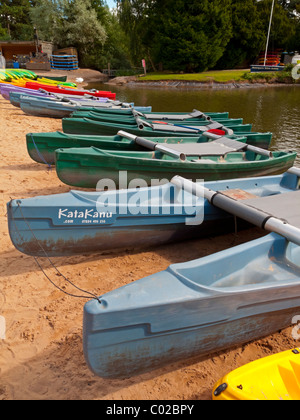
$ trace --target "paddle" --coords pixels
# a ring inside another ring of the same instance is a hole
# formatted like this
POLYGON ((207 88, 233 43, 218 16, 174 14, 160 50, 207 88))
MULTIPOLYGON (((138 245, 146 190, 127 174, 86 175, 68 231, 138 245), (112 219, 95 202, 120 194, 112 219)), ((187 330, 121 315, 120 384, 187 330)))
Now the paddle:
MULTIPOLYGON (((203 197, 209 201, 213 205, 258 227, 267 230, 267 231, 276 233, 284 237, 288 240, 300 246, 300 229, 282 220, 275 216, 239 201, 237 201, 219 192, 211 190, 201 185, 186 179, 180 176, 176 176, 171 179, 171 183, 179 188, 189 192, 199 197, 203 197)), ((280 195, 282 201, 286 198, 290 193, 280 195)), ((300 170, 297 171, 298 177, 300 174, 300 170)), ((300 190, 296 192, 300 195, 300 190)), ((287 172, 293 173, 291 170, 287 172)), ((288 207, 288 201, 287 204, 287 209, 288 207)))

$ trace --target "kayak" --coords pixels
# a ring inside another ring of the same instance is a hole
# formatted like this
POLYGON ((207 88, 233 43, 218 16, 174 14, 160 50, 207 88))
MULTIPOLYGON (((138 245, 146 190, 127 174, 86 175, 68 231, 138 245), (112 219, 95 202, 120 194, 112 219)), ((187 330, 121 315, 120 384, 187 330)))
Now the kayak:
MULTIPOLYGON (((126 116, 122 117, 113 115, 113 116, 101 113, 101 109, 93 111, 82 109, 79 110, 74 110, 70 117, 73 118, 87 118, 99 122, 117 124, 123 124, 125 128, 125 126, 136 127, 137 123, 135 117, 130 116, 126 116)), ((188 124, 188 127, 209 126, 214 123, 210 119, 198 118, 193 118, 188 121, 188 123, 182 122, 179 120, 173 120, 171 124, 178 126, 185 126, 185 124, 188 124)), ((243 126, 243 118, 234 118, 236 119, 228 118, 224 119, 218 117, 213 120, 225 126, 226 127, 234 130, 238 126, 242 126, 245 130, 245 123, 243 126)), ((154 121, 157 125, 161 124, 166 125, 163 119, 160 121, 156 120, 154 121)), ((143 118, 140 118, 138 122, 150 122, 143 118)), ((246 130, 251 131, 252 127, 251 125, 247 125, 246 130)))
POLYGON ((294 348, 256 360, 238 368, 227 374, 214 385, 212 396, 213 400, 300 400, 300 384, 299 380, 300 376, 300 348, 294 348))
MULTIPOLYGON (((100 136, 67 134, 62 132, 57 131, 55 132, 29 133, 26 136, 27 150, 31 158, 38 163, 44 163, 51 165, 55 165, 55 149, 68 148, 94 147, 105 150, 132 151, 146 151, 145 147, 138 145, 135 141, 118 134, 114 136, 100 136)), ((242 137, 235 135, 228 136, 228 138, 246 142, 250 145, 267 149, 271 140, 271 135, 260 133, 252 133, 242 137)), ((170 144, 200 143, 207 142, 209 139, 202 133, 199 137, 148 137, 147 140, 151 140, 160 143, 170 144)))
POLYGON ((189 119, 187 114, 181 116, 186 119, 181 119, 180 116, 171 120, 160 119, 154 119, 154 120, 146 118, 147 113, 139 112, 134 109, 130 109, 134 114, 130 115, 126 114, 123 115, 117 114, 102 113, 102 109, 93 112, 86 110, 75 110, 71 116, 73 118, 86 118, 93 119, 97 121, 101 121, 114 122, 118 124, 129 124, 136 124, 136 119, 138 118, 144 121, 160 123, 170 122, 174 124, 202 125, 204 124, 209 125, 213 119, 213 121, 222 122, 225 126, 229 127, 232 125, 238 125, 243 124, 243 118, 229 118, 227 113, 217 113, 203 113, 199 111, 189 114, 189 119))
MULTIPOLYGON (((84 254, 93 252, 114 251, 124 248, 138 248, 157 245, 182 240, 235 231, 236 227, 234 219, 229 213, 218 209, 202 198, 194 199, 193 195, 187 191, 179 194, 177 188, 171 183, 149 188, 129 189, 124 178, 123 189, 118 191, 94 192, 72 191, 68 193, 11 200, 7 205, 8 224, 11 241, 20 252, 35 256, 58 256, 84 254), (113 203, 114 208, 109 209, 105 203, 113 203)), ((298 190, 299 179, 297 175, 289 173, 275 176, 207 182, 205 186, 213 190, 221 191, 240 201, 255 197, 263 197, 284 194, 298 190)), ((247 226, 238 219, 238 228, 247 226)))
MULTIPOLYGON (((45 94, 41 92, 36 91, 36 94, 14 91, 9 91, 9 97, 10 103, 15 106, 20 108, 20 99, 34 99, 38 98, 39 100, 46 101, 66 103, 74 102, 74 95, 73 97, 65 95, 53 94, 45 94)), ((93 109, 96 109, 98 103, 108 103, 109 100, 106 98, 98 98, 92 97, 95 99, 91 99, 84 97, 76 97, 75 101, 83 106, 88 106, 86 105, 94 106, 93 109)), ((110 101, 112 102, 110 106, 113 106, 113 103, 119 101, 110 101)))
POLYGON ((96 188, 99 181, 109 178, 114 184, 115 188, 119 189, 120 181, 120 172, 126 171, 128 182, 138 179, 143 186, 157 185, 162 182, 168 182, 174 175, 180 175, 195 181, 203 179, 207 181, 223 179, 262 176, 281 173, 292 167, 297 156, 296 152, 284 152, 280 151, 270 152, 261 149, 252 151, 251 146, 240 141, 233 140, 225 137, 206 143, 175 144, 161 145, 151 141, 143 142, 148 146, 153 147, 152 151, 137 152, 106 150, 99 149, 94 147, 59 149, 55 151, 56 171, 60 180, 68 185, 86 188, 96 188))
MULTIPOLYGON (((113 116, 114 115, 132 116, 133 114, 132 109, 125 109, 121 111, 119 110, 103 110, 102 109, 101 114, 105 114, 113 116)), ((224 119, 228 119, 229 117, 229 113, 227 112, 205 112, 205 115, 209 116, 212 119, 220 118, 224 119)), ((200 112, 197 110, 195 110, 191 112, 168 112, 168 116, 169 115, 174 117, 168 119, 180 119, 183 117, 188 116, 196 111, 196 112, 200 112)), ((154 114, 152 111, 145 111, 141 114, 149 115, 153 113, 154 114)), ((159 115, 161 114, 165 115, 165 113, 155 112, 155 115, 159 115)), ((159 118, 153 118, 156 119, 161 119, 159 118)))
POLYGON ((37 90, 41 88, 49 92, 58 93, 62 93, 82 96, 87 94, 92 96, 99 97, 106 97, 110 99, 116 99, 116 94, 109 91, 95 91, 83 90, 67 88, 56 86, 52 86, 45 84, 30 82, 26 82, 25 87, 28 88, 37 90))
POLYGON ((167 270, 159 272, 102 295, 87 302, 84 307, 83 328, 83 346, 86 363, 95 375, 106 378, 127 378, 160 368, 193 357, 202 357, 264 337, 290 325, 293 317, 300 313, 300 279, 299 275, 300 247, 277 234, 271 233, 261 238, 193 261, 169 265, 167 270))
MULTIPOLYGON (((164 124, 160 123, 150 123, 142 119, 138 119, 132 123, 123 123, 100 121, 96 119, 86 118, 62 118, 62 128, 65 133, 75 134, 108 135, 116 135, 119 130, 124 130, 136 135, 141 135, 146 137, 159 136, 194 136, 199 134, 204 131, 211 129, 224 129, 225 124, 216 122, 206 123, 200 123, 193 125, 190 122, 188 125, 182 124, 174 124, 168 123, 164 124)), ((233 130, 227 134, 246 134, 252 131, 252 124, 239 124, 229 128, 233 130)))
MULTIPOLYGON (((26 96, 20 97, 20 109, 27 114, 40 117, 62 118, 71 114, 77 109, 78 110, 84 109, 89 110, 94 110, 99 108, 122 107, 123 105, 121 102, 108 100, 107 102, 102 102, 98 99, 102 99, 107 100, 107 98, 98 98, 96 101, 86 99, 77 101, 76 99, 68 100, 64 99, 60 100, 53 100, 46 98, 34 98, 26 96)), ((145 109, 145 107, 137 107, 137 109, 145 109)))

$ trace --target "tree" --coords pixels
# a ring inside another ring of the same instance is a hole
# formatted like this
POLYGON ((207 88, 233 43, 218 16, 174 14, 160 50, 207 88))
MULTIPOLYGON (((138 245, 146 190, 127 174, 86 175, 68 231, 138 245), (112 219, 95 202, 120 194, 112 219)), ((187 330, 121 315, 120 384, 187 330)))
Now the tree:
POLYGON ((0 35, 2 39, 23 40, 29 40, 33 38, 33 29, 29 22, 29 13, 31 6, 29 0, 0 0, 0 22, 1 26, 0 35))
MULTIPOLYGON (((289 12, 283 5, 283 3, 286 7, 291 5, 291 1, 280 1, 276 0, 275 2, 270 37, 270 50, 280 48, 286 49, 289 44, 291 40, 295 35, 296 27, 294 19, 290 16, 289 12)), ((258 8, 265 33, 265 37, 267 37, 268 28, 269 24, 271 8, 272 4, 272 0, 263 0, 258 3, 258 8)))
POLYGON ((133 58, 141 58, 141 53, 146 54, 154 63, 160 63, 162 67, 178 71, 199 71, 213 67, 221 56, 231 36, 230 11, 231 0, 180 0, 150 0, 146 1, 136 0, 122 0, 118 5, 120 22, 124 29, 128 31, 130 35, 133 58))
POLYGON ((69 46, 77 47, 79 55, 85 56, 96 42, 103 44, 106 39, 106 32, 102 24, 98 21, 96 11, 92 6, 90 0, 38 0, 36 6, 32 8, 30 15, 32 22, 37 28, 41 39, 54 42, 58 47, 63 48, 69 46))
POLYGON ((265 39, 265 34, 263 30, 263 26, 257 6, 257 0, 232 0, 231 18, 231 22, 233 29, 233 35, 228 44, 222 57, 217 64, 217 68, 233 68, 242 65, 246 66, 254 60, 263 47, 265 39))
POLYGON ((117 16, 109 10, 109 8, 99 0, 92 0, 92 6, 96 12, 98 21, 100 22, 105 29, 107 37, 105 43, 95 41, 89 50, 89 53, 84 57, 83 62, 87 67, 91 67, 99 69, 107 68, 109 62, 112 69, 131 69, 131 64, 128 58, 130 56, 128 47, 129 41, 125 33, 120 26, 117 16))

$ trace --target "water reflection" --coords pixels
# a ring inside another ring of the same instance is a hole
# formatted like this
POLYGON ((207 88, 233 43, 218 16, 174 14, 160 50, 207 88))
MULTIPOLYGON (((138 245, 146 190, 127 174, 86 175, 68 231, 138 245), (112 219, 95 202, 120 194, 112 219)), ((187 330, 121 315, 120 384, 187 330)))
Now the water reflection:
POLYGON ((206 112, 219 112, 228 111, 233 119, 242 117, 245 123, 253 123, 253 131, 265 132, 269 131, 273 133, 273 139, 271 145, 271 150, 294 150, 298 151, 297 165, 300 166, 300 86, 249 88, 223 89, 207 89, 167 88, 137 87, 117 86, 98 84, 90 84, 87 88, 97 88, 103 90, 110 90, 116 93, 119 100, 131 102, 141 106, 152 105, 153 111, 189 111, 196 109, 206 112))

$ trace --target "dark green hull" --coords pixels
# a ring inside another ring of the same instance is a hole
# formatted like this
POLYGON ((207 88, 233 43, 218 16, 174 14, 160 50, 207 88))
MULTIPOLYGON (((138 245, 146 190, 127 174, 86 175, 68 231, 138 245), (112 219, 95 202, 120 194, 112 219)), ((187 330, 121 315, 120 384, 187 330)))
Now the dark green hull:
MULTIPOLYGON (((124 114, 126 115, 105 114, 100 111, 94 111, 79 110, 73 112, 70 116, 70 118, 86 118, 97 121, 102 122, 114 123, 121 124, 136 124, 136 118, 132 115, 124 114)), ((213 120, 206 120, 202 118, 191 118, 187 120, 183 121, 179 119, 177 120, 171 120, 157 119, 154 121, 163 123, 168 122, 173 124, 188 125, 207 125, 214 121, 222 123, 224 126, 228 127, 235 126, 243 124, 243 118, 237 118, 235 119, 219 117, 216 116, 213 120)), ((145 118, 139 118, 142 120, 148 122, 153 122, 153 120, 145 118)))
MULTIPOLYGON (((30 156, 34 161, 51 165, 55 163, 55 150, 62 148, 71 148, 94 147, 105 150, 128 151, 145 151, 145 148, 138 145, 133 141, 118 135, 110 136, 75 135, 59 132, 31 133, 26 135, 27 150, 30 156)), ((237 139, 246 138, 246 142, 250 145, 262 148, 268 149, 272 136, 270 133, 251 133, 244 137, 236 136, 227 136, 230 138, 237 139)), ((199 136, 197 137, 148 137, 148 139, 160 143, 200 143, 208 141, 205 136, 199 136)))
POLYGON ((209 160, 203 159, 194 162, 190 159, 183 162, 159 152, 123 152, 105 151, 91 147, 79 149, 60 149, 56 151, 56 169, 59 179, 66 184, 78 187, 103 189, 107 186, 111 188, 127 188, 136 187, 136 184, 130 185, 131 181, 141 180, 137 185, 144 186, 152 186, 167 182, 175 175, 179 175, 196 182, 203 179, 207 181, 214 180, 262 176, 281 173, 292 167, 297 154, 292 152, 274 152, 272 159, 252 152, 240 152, 230 153, 220 159, 212 156, 209 160), (109 184, 97 184, 104 179, 109 179, 109 184))
MULTIPOLYGON (((118 109, 107 108, 99 110, 95 110, 95 112, 100 113, 104 115, 111 116, 132 116, 133 114, 133 109, 131 108, 124 108, 118 109)), ((229 117, 229 112, 205 112, 204 114, 211 118, 213 120, 224 119, 228 119, 229 117)), ((150 116, 153 115, 157 116, 157 114, 160 118, 164 118, 166 115, 179 116, 189 114, 186 112, 146 112, 146 114, 150 116)))
MULTIPOLYGON (((174 126, 168 131, 163 129, 154 129, 145 125, 143 129, 139 128, 137 124, 121 124, 97 121, 86 118, 62 118, 62 128, 65 133, 91 135, 106 135, 111 136, 116 135, 118 131, 123 130, 136 135, 145 137, 178 136, 183 136, 188 137, 200 135, 203 130, 197 129, 196 125, 191 129, 182 128, 183 123, 180 127, 174 126)), ((252 124, 247 124, 243 125, 238 125, 231 127, 235 134, 243 134, 251 132, 252 128, 252 124)), ((205 124, 200 124, 198 125, 202 126, 205 124)))
POLYGON ((49 76, 37 75, 37 78, 45 78, 56 81, 66 82, 67 80, 67 76, 49 76))

